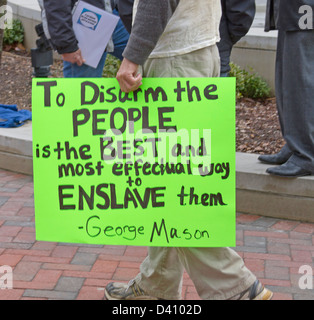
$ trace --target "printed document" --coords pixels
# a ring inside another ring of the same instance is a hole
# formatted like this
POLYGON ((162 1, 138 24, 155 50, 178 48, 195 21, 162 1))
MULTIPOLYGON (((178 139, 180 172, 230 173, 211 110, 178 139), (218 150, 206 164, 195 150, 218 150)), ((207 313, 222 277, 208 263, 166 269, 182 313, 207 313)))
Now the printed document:
POLYGON ((79 1, 73 11, 73 29, 78 41, 78 45, 82 52, 82 56, 87 61, 84 63, 96 69, 116 26, 119 20, 119 17, 115 15, 98 8, 83 1, 79 1))

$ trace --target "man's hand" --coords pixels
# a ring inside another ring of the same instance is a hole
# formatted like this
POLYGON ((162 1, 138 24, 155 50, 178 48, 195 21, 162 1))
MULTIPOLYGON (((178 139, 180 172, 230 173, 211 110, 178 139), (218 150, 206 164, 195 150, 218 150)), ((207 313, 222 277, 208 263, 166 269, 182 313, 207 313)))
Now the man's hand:
POLYGON ((74 64, 76 63, 79 66, 83 65, 85 62, 85 60, 84 60, 80 49, 78 49, 78 50, 72 53, 66 53, 62 54, 62 56, 63 60, 71 63, 74 64))
POLYGON ((138 73, 138 65, 125 58, 124 58, 122 62, 119 70, 116 77, 120 85, 120 87, 123 93, 124 92, 129 93, 129 92, 137 90, 142 84, 142 75, 138 73))

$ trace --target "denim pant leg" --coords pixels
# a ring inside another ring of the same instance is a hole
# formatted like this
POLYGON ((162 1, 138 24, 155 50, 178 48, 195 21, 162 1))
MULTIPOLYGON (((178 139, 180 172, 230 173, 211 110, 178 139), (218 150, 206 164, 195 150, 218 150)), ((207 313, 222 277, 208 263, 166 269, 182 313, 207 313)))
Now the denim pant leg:
MULTIPOLYGON (((122 54, 126 46, 129 39, 129 34, 127 30, 125 28, 123 24, 121 19, 120 19, 114 32, 112 37, 114 45, 114 51, 109 53, 111 54, 122 61, 123 57, 122 54)), ((119 15, 117 9, 112 12, 117 15, 119 15)))
POLYGON ((81 65, 83 66, 78 66, 77 64, 73 64, 69 62, 65 61, 63 63, 63 74, 65 78, 98 78, 102 77, 102 75, 107 55, 107 51, 106 53, 105 51, 96 69, 85 64, 81 65))
MULTIPOLYGON (((107 56, 107 52, 104 52, 103 56, 102 56, 97 68, 93 68, 84 64, 81 66, 64 61, 63 72, 65 78, 97 78, 102 77, 102 75, 107 56)), ((129 38, 129 34, 125 28, 120 18, 112 37, 114 45, 114 51, 109 53, 121 60, 123 59, 122 54, 125 48, 129 38)), ((112 12, 116 15, 118 15, 117 9, 112 12)))

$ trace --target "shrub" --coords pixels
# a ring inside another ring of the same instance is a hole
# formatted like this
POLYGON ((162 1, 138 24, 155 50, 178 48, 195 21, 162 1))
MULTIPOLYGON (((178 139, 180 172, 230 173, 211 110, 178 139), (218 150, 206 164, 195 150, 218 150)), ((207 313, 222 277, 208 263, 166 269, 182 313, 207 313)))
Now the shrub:
POLYGON ((237 64, 231 63, 231 68, 230 77, 236 77, 236 83, 237 98, 246 97, 244 98, 260 99, 264 99, 270 97, 270 88, 268 84, 256 73, 251 69, 248 71, 241 69, 237 64))
POLYGON ((6 28, 4 31, 3 39, 3 43, 9 45, 17 44, 21 43, 21 45, 24 41, 24 28, 21 21, 17 19, 14 19, 13 22, 13 28, 11 29, 6 28))
POLYGON ((105 66, 103 72, 103 77, 108 78, 115 78, 118 71, 121 63, 120 60, 113 56, 109 54, 108 53, 106 60, 105 66))

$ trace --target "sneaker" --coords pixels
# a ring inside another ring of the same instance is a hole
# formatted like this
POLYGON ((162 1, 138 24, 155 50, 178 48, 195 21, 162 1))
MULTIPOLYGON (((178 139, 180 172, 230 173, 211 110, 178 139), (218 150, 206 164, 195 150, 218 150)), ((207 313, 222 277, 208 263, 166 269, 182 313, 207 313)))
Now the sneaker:
POLYGON ((128 283, 130 284, 120 283, 110 283, 106 286, 105 291, 105 295, 108 301, 109 300, 160 300, 156 297, 153 297, 145 292, 144 290, 139 287, 137 283, 133 280, 132 280, 128 283))
POLYGON ((252 286, 250 287, 245 291, 231 299, 234 300, 271 300, 273 296, 273 293, 269 290, 263 286, 259 280, 256 280, 252 286))

